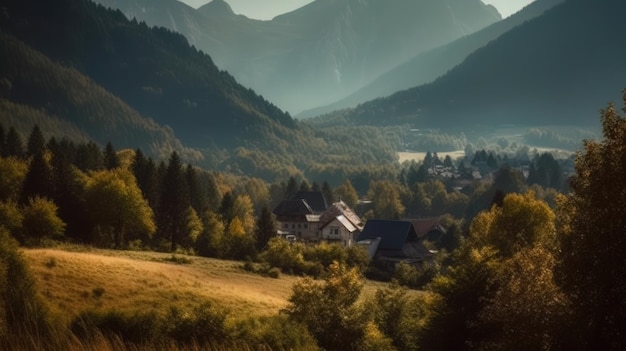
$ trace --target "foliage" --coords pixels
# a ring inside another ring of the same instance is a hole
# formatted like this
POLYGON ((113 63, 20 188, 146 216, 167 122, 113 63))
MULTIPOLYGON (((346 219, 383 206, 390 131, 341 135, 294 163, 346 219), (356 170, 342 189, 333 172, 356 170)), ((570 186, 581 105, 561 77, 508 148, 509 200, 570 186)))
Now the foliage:
POLYGON ((17 201, 20 195, 20 191, 28 169, 28 164, 25 162, 14 157, 0 157, 0 201, 5 201, 10 200, 17 201))
POLYGON ((368 321, 365 311, 356 304, 363 285, 357 269, 349 270, 334 262, 329 268, 328 276, 322 284, 316 283, 307 277, 294 285, 292 294, 289 300, 290 304, 285 310, 286 314, 296 322, 304 324, 312 335, 317 341, 319 346, 328 350, 361 350, 364 343, 368 321))
POLYGON ((471 349, 476 347, 549 349, 554 346, 554 334, 563 319, 562 312, 566 307, 565 300, 552 275, 556 240, 555 215, 546 204, 536 199, 533 193, 521 194, 510 194, 505 196, 501 207, 494 205, 490 211, 480 213, 471 223, 470 236, 453 256, 454 265, 444 276, 436 277, 431 288, 442 297, 434 306, 433 313, 427 324, 422 340, 424 346, 436 349, 471 349))
POLYGON ((96 171, 87 177, 85 191, 85 199, 89 214, 95 224, 101 228, 105 234, 109 233, 113 236, 106 242, 113 242, 116 248, 121 248, 130 241, 137 239, 145 240, 155 232, 155 226, 153 218, 153 213, 147 202, 142 196, 141 192, 136 183, 133 175, 129 171, 120 169, 96 171))
POLYGON ((29 336, 35 340, 29 340, 34 347, 38 343, 46 343, 48 347, 58 346, 57 336, 61 334, 58 323, 40 298, 35 288, 35 283, 21 255, 18 250, 16 242, 5 228, 0 225, 0 299, 3 303, 0 307, 0 348, 4 349, 19 341, 25 341, 29 336))
MULTIPOLYGON (((608 350, 617 350, 626 347, 626 342, 621 325, 625 323, 626 309, 626 270, 626 184, 622 176, 626 170, 626 118, 618 112, 615 105, 611 104, 601 112, 603 140, 599 141, 585 141, 584 150, 576 155, 575 163, 576 173, 570 180, 571 192, 560 206, 560 261, 558 273, 561 278, 563 288, 572 301, 572 305, 576 306, 574 323, 571 327, 574 334, 573 345, 582 348, 596 347, 608 350)), ((626 90, 622 100, 626 105, 626 90)))
POLYGON ((382 219, 397 220, 403 217, 405 210, 405 208, 401 201, 398 186, 388 181, 372 181, 368 191, 368 197, 374 204, 374 212, 377 218, 382 219))
POLYGON ((34 244, 38 244, 44 238, 50 238, 57 239, 63 235, 65 230, 66 224, 57 216, 58 206, 53 202, 45 198, 37 197, 29 199, 28 205, 24 206, 23 213, 22 232, 27 243, 34 244))

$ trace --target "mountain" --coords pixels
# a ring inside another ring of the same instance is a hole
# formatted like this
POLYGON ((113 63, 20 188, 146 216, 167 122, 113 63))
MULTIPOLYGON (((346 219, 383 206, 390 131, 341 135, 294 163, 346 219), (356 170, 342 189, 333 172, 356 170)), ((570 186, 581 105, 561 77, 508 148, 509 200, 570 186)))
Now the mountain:
POLYGON ((395 92, 431 82, 447 72, 460 63, 470 54, 506 32, 523 23, 541 15, 551 8, 566 0, 537 0, 515 14, 478 31, 458 39, 448 44, 418 55, 410 60, 395 67, 381 75, 372 82, 349 96, 332 104, 303 112, 297 115, 298 118, 305 118, 324 114, 332 111, 355 106, 369 100, 390 95, 395 92))
POLYGON ((569 0, 548 11, 543 15, 514 28, 467 57, 465 61, 434 82, 365 103, 351 110, 340 112, 345 118, 360 124, 388 125, 408 123, 419 128, 423 126, 464 128, 480 125, 565 125, 598 126, 597 111, 609 100, 617 101, 621 90, 626 86, 626 47, 622 44, 621 14, 626 8, 626 3, 620 0, 569 0))
POLYGON ((162 28, 149 28, 144 24, 127 20, 120 11, 114 12, 85 0, 60 0, 52 2, 40 0, 5 1, 6 16, 0 23, 0 27, 54 60, 75 68, 121 99, 143 116, 150 117, 159 124, 171 127, 186 145, 197 147, 217 146, 231 148, 258 140, 259 136, 251 131, 253 127, 266 125, 275 130, 288 130, 296 127, 291 117, 250 90, 238 84, 232 76, 216 67, 209 56, 191 47, 183 36, 162 28))
POLYGON ((124 102, 75 69, 67 67, 53 61, 0 29, 0 78, 2 89, 0 96, 0 116, 5 127, 13 126, 24 135, 28 135, 36 123, 47 135, 82 142, 91 140, 103 145, 110 141, 119 148, 132 148, 141 147, 150 155, 160 158, 167 158, 170 152, 176 150, 187 159, 197 161, 203 157, 199 151, 184 147, 181 142, 173 134, 172 130, 159 125, 152 120, 143 117, 124 102))
POLYGON ((481 29, 501 19, 494 7, 483 4, 480 0, 397 0, 392 2, 383 0, 317 0, 301 8, 268 21, 260 21, 234 14, 223 0, 215 0, 200 8, 192 15, 192 9, 173 0, 166 4, 161 0, 156 4, 151 0, 97 0, 102 4, 121 9, 126 16, 181 32, 196 46, 211 55, 219 67, 228 70, 241 83, 250 87, 283 108, 292 111, 299 111, 329 103, 350 94, 384 72, 416 55, 481 29))
POLYGON ((395 136, 382 135, 377 128, 316 129, 294 120, 287 114, 239 83, 226 72, 218 70, 209 56, 191 47, 183 36, 162 28, 152 28, 133 20, 127 20, 121 12, 110 10, 85 0, 5 0, 0 8, 0 120, 5 127, 18 126, 23 134, 28 133, 34 124, 38 124, 46 136, 65 137, 75 140, 94 140, 102 145, 111 140, 116 148, 140 148, 162 160, 173 151, 179 151, 187 161, 207 168, 274 181, 286 179, 291 176, 340 184, 349 176, 355 179, 354 186, 370 184, 368 175, 390 176, 395 160, 395 136))

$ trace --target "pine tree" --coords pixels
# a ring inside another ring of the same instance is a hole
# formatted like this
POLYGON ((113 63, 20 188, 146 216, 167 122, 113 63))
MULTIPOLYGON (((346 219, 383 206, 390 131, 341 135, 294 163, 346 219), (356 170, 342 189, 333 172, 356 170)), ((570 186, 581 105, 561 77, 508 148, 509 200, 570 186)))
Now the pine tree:
POLYGON ((45 139, 39 127, 35 126, 32 131, 29 137, 27 145, 27 156, 30 157, 38 153, 44 153, 46 146, 45 139))
POLYGON ((20 199, 20 203, 24 205, 28 203, 29 199, 36 196, 51 198, 53 197, 53 189, 52 172, 50 166, 45 158, 43 153, 36 153, 31 159, 28 171, 24 180, 20 199))
POLYGON ((14 127, 11 127, 8 132, 6 136, 5 153, 6 156, 14 156, 19 158, 24 156, 24 148, 22 140, 20 136, 17 132, 14 127))
POLYGON ((276 236, 276 228, 274 220, 271 212, 267 206, 264 206, 261 211, 259 218, 257 219, 255 235, 256 247, 258 251, 264 250, 268 243, 271 238, 276 236))
POLYGON ((190 206, 188 190, 180 158, 176 152, 173 152, 170 157, 168 165, 163 178, 161 195, 159 203, 158 228, 162 238, 169 238, 171 245, 171 250, 175 251, 177 246, 183 238, 186 226, 187 211, 190 206))
POLYGON ((120 166, 120 161, 115 149, 114 148, 111 142, 107 142, 103 155, 104 165, 105 169, 110 170, 114 169, 120 166))

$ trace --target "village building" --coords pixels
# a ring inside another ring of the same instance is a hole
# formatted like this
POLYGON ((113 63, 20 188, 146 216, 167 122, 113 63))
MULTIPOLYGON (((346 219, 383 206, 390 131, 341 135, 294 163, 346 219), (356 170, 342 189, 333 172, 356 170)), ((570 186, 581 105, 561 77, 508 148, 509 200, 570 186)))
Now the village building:
POLYGON ((357 244, 365 246, 369 253, 371 259, 393 270, 398 262, 404 262, 417 267, 422 267, 424 263, 430 262, 434 256, 434 252, 427 249, 423 244, 423 237, 432 231, 433 233, 439 230, 435 225, 435 227, 424 225, 427 230, 420 229, 420 236, 413 221, 398 221, 374 219, 370 219, 366 223, 362 231, 357 239, 357 244))
POLYGON ((346 248, 352 246, 363 227, 360 217, 348 206, 342 201, 337 202, 328 207, 322 192, 299 192, 290 199, 284 200, 273 210, 276 220, 278 230, 277 234, 287 239, 313 243, 322 241, 338 243, 346 248))

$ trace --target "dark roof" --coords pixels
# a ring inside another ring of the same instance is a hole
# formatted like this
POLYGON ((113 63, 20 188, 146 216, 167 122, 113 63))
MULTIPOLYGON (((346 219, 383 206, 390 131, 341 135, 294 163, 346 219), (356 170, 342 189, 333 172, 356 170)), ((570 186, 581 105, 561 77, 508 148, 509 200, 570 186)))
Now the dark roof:
POLYGON ((314 213, 313 209, 308 205, 306 201, 302 200, 283 200, 272 212, 277 216, 289 216, 289 217, 310 215, 314 213))
POLYGON ((371 219, 366 222, 365 226, 356 241, 370 240, 378 238, 382 238, 379 245, 379 250, 402 250, 406 242, 416 240, 417 236, 413 224, 409 221, 396 221, 371 219))
POLYGON ((304 200, 309 205, 311 209, 317 213, 321 213, 327 210, 328 206, 325 197, 321 191, 300 191, 293 196, 290 200, 304 200))

